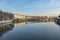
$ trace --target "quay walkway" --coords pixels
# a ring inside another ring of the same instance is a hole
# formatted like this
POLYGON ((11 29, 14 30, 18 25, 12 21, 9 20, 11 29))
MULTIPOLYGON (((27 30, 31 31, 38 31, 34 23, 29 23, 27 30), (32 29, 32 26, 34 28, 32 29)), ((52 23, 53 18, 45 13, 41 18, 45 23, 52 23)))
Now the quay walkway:
POLYGON ((7 20, 5 21, 0 21, 0 27, 4 25, 6 25, 11 24, 13 20, 7 20))
POLYGON ((12 20, 8 20, 4 21, 0 21, 0 23, 6 23, 14 21, 12 20))

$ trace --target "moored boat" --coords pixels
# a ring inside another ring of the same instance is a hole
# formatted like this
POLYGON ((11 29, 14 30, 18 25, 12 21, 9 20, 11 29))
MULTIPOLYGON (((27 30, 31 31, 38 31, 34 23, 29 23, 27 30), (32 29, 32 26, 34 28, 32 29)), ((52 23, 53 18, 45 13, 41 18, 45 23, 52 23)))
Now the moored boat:
POLYGON ((56 24, 60 25, 60 14, 59 16, 54 18, 54 20, 56 24))

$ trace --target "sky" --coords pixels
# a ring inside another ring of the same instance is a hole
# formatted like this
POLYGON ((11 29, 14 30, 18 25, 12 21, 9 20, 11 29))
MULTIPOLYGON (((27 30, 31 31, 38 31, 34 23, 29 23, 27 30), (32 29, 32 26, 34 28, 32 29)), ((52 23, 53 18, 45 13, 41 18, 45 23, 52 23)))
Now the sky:
POLYGON ((18 14, 29 15, 39 15, 37 16, 43 15, 47 15, 56 16, 60 14, 60 0, 0 0, 0 10, 4 11, 5 12, 9 12, 14 14, 18 14))

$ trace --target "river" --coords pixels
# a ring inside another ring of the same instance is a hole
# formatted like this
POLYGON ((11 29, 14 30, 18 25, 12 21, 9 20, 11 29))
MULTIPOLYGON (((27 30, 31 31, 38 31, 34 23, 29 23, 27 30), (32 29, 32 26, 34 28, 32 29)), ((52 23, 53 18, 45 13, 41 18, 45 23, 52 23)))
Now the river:
POLYGON ((22 23, 17 23, 5 25, 2 25, 0 29, 0 40, 60 40, 60 29, 59 25, 58 25, 53 22, 20 22, 22 23))

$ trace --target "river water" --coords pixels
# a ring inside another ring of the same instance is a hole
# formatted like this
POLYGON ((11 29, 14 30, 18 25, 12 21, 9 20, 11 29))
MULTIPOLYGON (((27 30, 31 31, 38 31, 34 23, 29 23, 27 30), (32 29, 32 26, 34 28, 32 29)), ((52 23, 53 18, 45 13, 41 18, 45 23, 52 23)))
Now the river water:
POLYGON ((60 29, 59 25, 58 25, 53 22, 32 22, 34 23, 30 22, 20 22, 22 23, 17 23, 5 25, 2 25, 0 28, 0 40, 60 40, 60 29))

